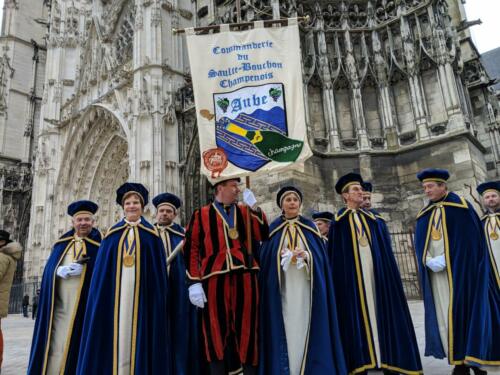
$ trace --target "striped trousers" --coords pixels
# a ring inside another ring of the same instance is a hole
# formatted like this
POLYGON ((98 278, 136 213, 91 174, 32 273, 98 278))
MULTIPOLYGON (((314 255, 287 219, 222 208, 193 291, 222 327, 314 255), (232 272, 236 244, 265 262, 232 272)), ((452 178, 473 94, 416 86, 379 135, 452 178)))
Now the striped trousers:
POLYGON ((203 286, 208 301, 202 312, 202 326, 206 357, 209 362, 225 360, 230 363, 236 363, 257 366, 258 362, 257 334, 258 330, 258 308, 259 298, 257 273, 240 271, 216 275, 204 280, 203 286))

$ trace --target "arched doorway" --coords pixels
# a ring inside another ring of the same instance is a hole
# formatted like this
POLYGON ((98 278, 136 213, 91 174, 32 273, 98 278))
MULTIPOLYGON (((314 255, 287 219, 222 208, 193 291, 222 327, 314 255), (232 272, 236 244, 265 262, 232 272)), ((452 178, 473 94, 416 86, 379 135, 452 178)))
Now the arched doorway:
MULTIPOLYGON (((129 175, 129 164, 127 136, 123 127, 112 113, 102 108, 93 106, 74 124, 67 143, 58 180, 57 209, 60 218, 66 217, 65 209, 70 202, 79 199, 89 199, 95 201, 100 208, 96 216, 99 228, 104 231, 120 218, 121 209, 115 202, 115 192, 118 186, 127 180, 129 175)), ((59 220, 58 231, 60 236, 68 227, 68 220, 59 220)))

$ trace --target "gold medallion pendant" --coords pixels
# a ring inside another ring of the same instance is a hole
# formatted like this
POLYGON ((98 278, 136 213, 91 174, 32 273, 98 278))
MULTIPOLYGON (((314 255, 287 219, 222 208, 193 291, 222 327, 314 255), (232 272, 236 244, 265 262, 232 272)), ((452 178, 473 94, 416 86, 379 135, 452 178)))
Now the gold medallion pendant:
POLYGON ((490 238, 495 241, 498 240, 499 236, 496 232, 491 232, 490 234, 490 238))
POLYGON ((228 233, 229 237, 234 240, 238 238, 239 236, 239 234, 237 228, 229 228, 228 233))
POLYGON ((366 236, 361 236, 363 237, 360 237, 358 241, 360 246, 364 247, 368 246, 368 240, 366 236))
POLYGON ((128 255, 128 254, 123 257, 123 264, 127 267, 132 267, 134 265, 135 261, 135 259, 133 255, 128 255))
POLYGON ((297 264, 297 256, 295 255, 293 255, 291 259, 291 263, 293 264, 297 264))
POLYGON ((434 228, 432 230, 432 235, 431 233, 432 239, 436 241, 441 239, 442 236, 440 231, 434 228))

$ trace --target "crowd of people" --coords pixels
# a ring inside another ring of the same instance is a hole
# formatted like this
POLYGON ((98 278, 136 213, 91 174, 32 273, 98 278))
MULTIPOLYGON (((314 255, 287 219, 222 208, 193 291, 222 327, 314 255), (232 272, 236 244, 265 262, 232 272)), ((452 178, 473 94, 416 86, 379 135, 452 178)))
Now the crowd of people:
MULTIPOLYGON (((147 188, 137 183, 126 183, 118 189, 116 202, 123 207, 124 217, 103 235, 95 228, 96 203, 86 200, 74 202, 67 207, 74 226, 55 243, 44 270, 27 374, 226 374, 295 375, 366 374, 376 370, 388 374, 424 374, 414 329, 385 220, 371 205, 372 185, 355 172, 338 179, 335 188, 345 204, 337 213, 318 212, 310 219, 301 214, 303 195, 298 186, 285 186, 276 193, 276 204, 282 214, 269 224, 253 193, 247 188, 240 203, 240 178, 231 178, 214 183, 214 201, 194 211, 186 229, 174 222, 182 201, 171 193, 162 193, 151 200, 156 209, 156 223, 151 225, 142 215, 149 200, 147 188)), ((487 212, 481 219, 468 201, 447 189, 448 171, 427 168, 417 175, 430 202, 418 213, 415 241, 425 305, 425 355, 448 359, 453 374, 484 374, 493 366, 500 366, 500 182, 488 182, 477 186, 487 212)))

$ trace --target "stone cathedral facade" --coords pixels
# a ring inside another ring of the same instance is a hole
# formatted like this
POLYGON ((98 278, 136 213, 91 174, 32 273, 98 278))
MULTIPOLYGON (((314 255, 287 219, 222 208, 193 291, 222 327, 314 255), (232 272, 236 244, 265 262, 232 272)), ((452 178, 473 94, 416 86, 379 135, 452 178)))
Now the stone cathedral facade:
MULTIPOLYGON (((210 187, 198 173, 200 160, 192 89, 184 37, 172 30, 186 27, 237 22, 236 0, 47 0, 39 10, 27 5, 31 0, 6 0, 4 16, 19 27, 2 33, 1 42, 11 46, 2 50, 0 84, 0 117, 3 155, 11 151, 24 167, 16 169, 34 186, 31 195, 31 213, 24 265, 24 276, 27 281, 40 276, 54 240, 69 228, 66 205, 74 199, 90 198, 99 204, 98 223, 103 230, 119 219, 121 212, 115 202, 115 189, 126 180, 140 181, 150 189, 151 196, 166 190, 181 195, 185 204, 179 220, 186 224, 192 209, 210 199, 210 187), (35 20, 32 32, 43 58, 35 76, 44 83, 33 86, 23 69, 33 71, 33 61, 11 58, 21 40, 18 34, 28 25, 26 19, 35 20), (31 96, 15 98, 20 90, 12 85, 22 80, 31 96), (11 120, 13 116, 28 117, 34 110, 34 122, 11 120), (32 149, 33 157, 21 151, 22 147, 32 149), (23 147, 17 140, 28 134, 23 147), (13 104, 24 101, 35 106, 13 104)), ((451 169, 452 175, 451 188, 468 197, 479 181, 498 177, 500 156, 500 117, 497 100, 488 88, 491 83, 479 60, 479 55, 471 41, 462 0, 353 0, 347 1, 241 0, 241 21, 309 16, 300 26, 306 120, 309 141, 315 155, 304 164, 283 172, 251 180, 251 186, 265 211, 272 217, 278 214, 274 201, 276 191, 287 182, 302 187, 305 196, 304 213, 309 214, 311 210, 338 209, 341 203, 333 188, 338 176, 352 170, 361 172, 375 187, 374 204, 385 216, 394 230, 407 231, 412 227, 416 213, 425 202, 414 174, 421 168, 434 166, 451 169)), ((154 209, 149 205, 145 213, 151 218, 154 209)), ((4 204, 8 194, 2 190, 4 204)))

